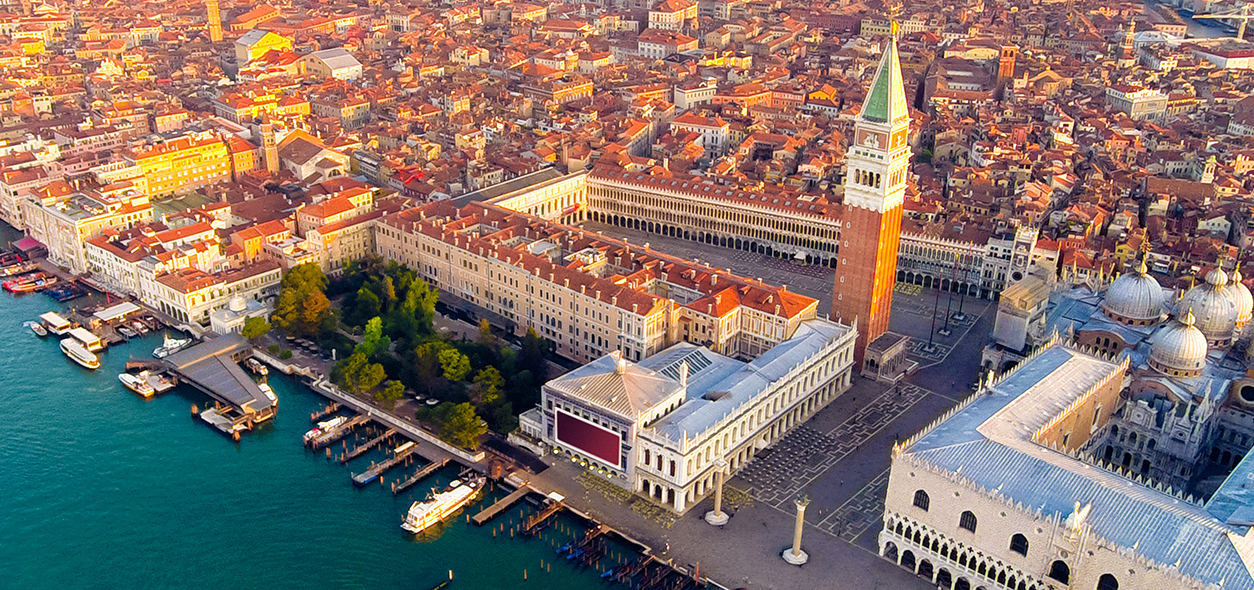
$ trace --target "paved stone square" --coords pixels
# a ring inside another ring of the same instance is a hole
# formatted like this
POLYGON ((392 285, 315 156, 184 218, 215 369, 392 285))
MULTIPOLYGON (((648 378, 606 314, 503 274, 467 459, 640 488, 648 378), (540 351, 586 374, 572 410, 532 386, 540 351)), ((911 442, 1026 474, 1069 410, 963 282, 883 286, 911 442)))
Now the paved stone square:
MULTIPOLYGON (((734 485, 742 482, 756 499, 779 508, 788 508, 797 494, 912 407, 929 392, 910 384, 885 390, 841 424, 823 433, 809 423, 797 427, 775 444, 761 452, 732 480, 734 485)), ((871 389, 878 385, 865 381, 865 387, 871 389)))

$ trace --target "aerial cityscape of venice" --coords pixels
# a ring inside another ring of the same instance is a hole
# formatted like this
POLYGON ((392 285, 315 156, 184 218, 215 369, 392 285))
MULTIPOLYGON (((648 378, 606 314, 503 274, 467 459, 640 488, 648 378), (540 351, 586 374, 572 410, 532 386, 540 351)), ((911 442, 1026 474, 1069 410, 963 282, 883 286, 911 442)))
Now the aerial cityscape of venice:
POLYGON ((753 590, 1254 590, 1254 297, 1242 271, 1254 271, 1254 42, 1245 40, 1254 12, 1243 0, 835 0, 610 0, 582 3, 505 0, 172 0, 0 0, 0 366, 10 375, 0 396, 0 588, 237 588, 753 590))

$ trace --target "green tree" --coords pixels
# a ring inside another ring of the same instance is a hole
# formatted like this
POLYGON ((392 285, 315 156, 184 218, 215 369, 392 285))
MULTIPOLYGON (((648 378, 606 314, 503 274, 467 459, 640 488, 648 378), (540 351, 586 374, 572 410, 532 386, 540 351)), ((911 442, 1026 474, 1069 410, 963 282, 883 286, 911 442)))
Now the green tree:
POLYGON ((477 343, 490 348, 495 348, 496 340, 492 333, 490 324, 486 318, 479 320, 478 329, 477 343))
POLYGON ((371 363, 362 368, 356 379, 355 386, 355 390, 359 392, 372 390, 385 380, 387 376, 384 368, 381 364, 375 363, 371 363))
POLYGON ((487 429, 470 403, 452 404, 447 402, 436 410, 444 410, 437 413, 442 437, 456 445, 469 449, 477 448, 479 437, 486 433, 487 429))
POLYGON ((394 380, 389 382, 387 386, 382 390, 375 394, 375 399, 383 404, 389 409, 394 406, 396 401, 398 401, 403 397, 405 386, 400 381, 394 380))
POLYGON ((419 328, 427 333, 431 333, 431 324, 433 320, 435 304, 438 300, 438 290, 430 288, 426 282, 419 280, 413 280, 406 294, 406 299, 402 306, 402 312, 413 317, 418 320, 419 328))
POLYGON ((325 291, 328 285, 328 280, 317 263, 305 263, 293 267, 282 277, 281 287, 289 287, 307 290, 325 291))
POLYGON ((493 409, 492 413, 492 417, 497 431, 503 434, 507 434, 517 429, 519 424, 517 416, 513 412, 513 404, 506 402, 493 409))
POLYGON ((417 277, 416 273, 408 267, 400 264, 395 261, 391 261, 388 266, 386 272, 388 276, 394 278, 394 287, 398 294, 406 293, 412 283, 417 277))
POLYGON ((246 318, 242 331, 242 336, 249 340, 254 340, 268 333, 271 328, 270 324, 264 317, 258 316, 246 318))
POLYGON ((413 386, 418 390, 422 390, 429 394, 440 388, 440 381, 443 377, 438 357, 439 349, 431 343, 418 346, 415 350, 414 361, 411 368, 413 377, 413 386))
POLYGON ((487 366, 480 370, 474 378, 473 382, 476 387, 477 399, 481 405, 491 405, 496 403, 500 398, 501 391, 504 385, 504 380, 498 369, 492 366, 487 366))
POLYGON ((379 284, 379 298, 382 303, 384 311, 389 311, 395 306, 397 299, 397 293, 394 281, 391 276, 384 276, 382 280, 379 284))
POLYGON ((355 352, 359 352, 368 357, 374 356, 377 351, 378 347, 383 337, 382 332, 382 322, 381 318, 376 316, 372 318, 366 323, 363 335, 363 339, 361 343, 357 345, 355 352))
POLYGON ((354 390, 358 375, 361 371, 368 363, 366 356, 359 353, 355 353, 343 359, 336 364, 332 372, 332 379, 336 383, 343 389, 354 390))
POLYGON ((458 382, 464 379, 471 370, 470 362, 468 357, 456 349, 450 347, 440 351, 438 354, 439 363, 443 371, 443 376, 451 382, 458 382))
POLYGON ((352 316, 350 320, 354 325, 359 325, 370 318, 378 316, 380 314, 382 307, 380 300, 372 291, 363 285, 356 293, 352 316))
POLYGON ((529 328, 521 343, 517 358, 517 367, 526 369, 533 378, 531 385, 538 385, 543 383, 544 377, 547 373, 546 356, 548 348, 547 341, 533 329, 529 328), (541 383, 535 383, 534 378, 539 378, 541 383))

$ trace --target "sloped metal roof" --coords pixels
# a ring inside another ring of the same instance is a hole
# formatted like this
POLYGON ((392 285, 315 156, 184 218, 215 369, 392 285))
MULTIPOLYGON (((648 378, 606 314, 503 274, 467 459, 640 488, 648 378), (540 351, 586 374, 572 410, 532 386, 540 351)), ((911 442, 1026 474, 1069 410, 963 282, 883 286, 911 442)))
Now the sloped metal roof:
POLYGON ((1031 441, 1033 433, 1080 395, 1119 368, 1116 363, 1056 345, 1026 361, 993 388, 902 450, 907 454, 965 478, 1047 516, 1064 519, 1074 511, 1075 502, 1093 505, 1086 522, 1093 532, 1111 542, 1167 566, 1178 563, 1179 572, 1211 584, 1225 581, 1225 589, 1254 589, 1254 582, 1231 535, 1242 535, 1246 531, 1226 525, 1205 509, 1031 441))

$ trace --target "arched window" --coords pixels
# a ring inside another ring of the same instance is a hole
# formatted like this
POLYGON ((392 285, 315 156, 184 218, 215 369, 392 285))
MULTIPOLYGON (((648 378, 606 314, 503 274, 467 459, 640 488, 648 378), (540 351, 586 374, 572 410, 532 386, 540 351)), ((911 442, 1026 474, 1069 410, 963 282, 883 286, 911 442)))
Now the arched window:
POLYGON ((964 511, 961 515, 959 525, 962 528, 975 533, 977 526, 977 520, 975 515, 970 511, 964 511))
POLYGON ((1029 545, 1028 541, 1024 535, 1020 534, 1014 534, 1011 539, 1009 547, 1011 551, 1026 556, 1029 545))
POLYGON ((930 499, 927 493, 923 490, 917 490, 914 496, 913 505, 925 511, 929 510, 930 503, 930 499))
POLYGON ((1048 576, 1051 578, 1064 584, 1069 584, 1069 568, 1067 564, 1061 560, 1057 560, 1052 563, 1048 576))
POLYGON ((1117 579, 1112 574, 1103 574, 1099 579, 1097 586, 1097 590, 1118 590, 1119 586, 1117 579))

